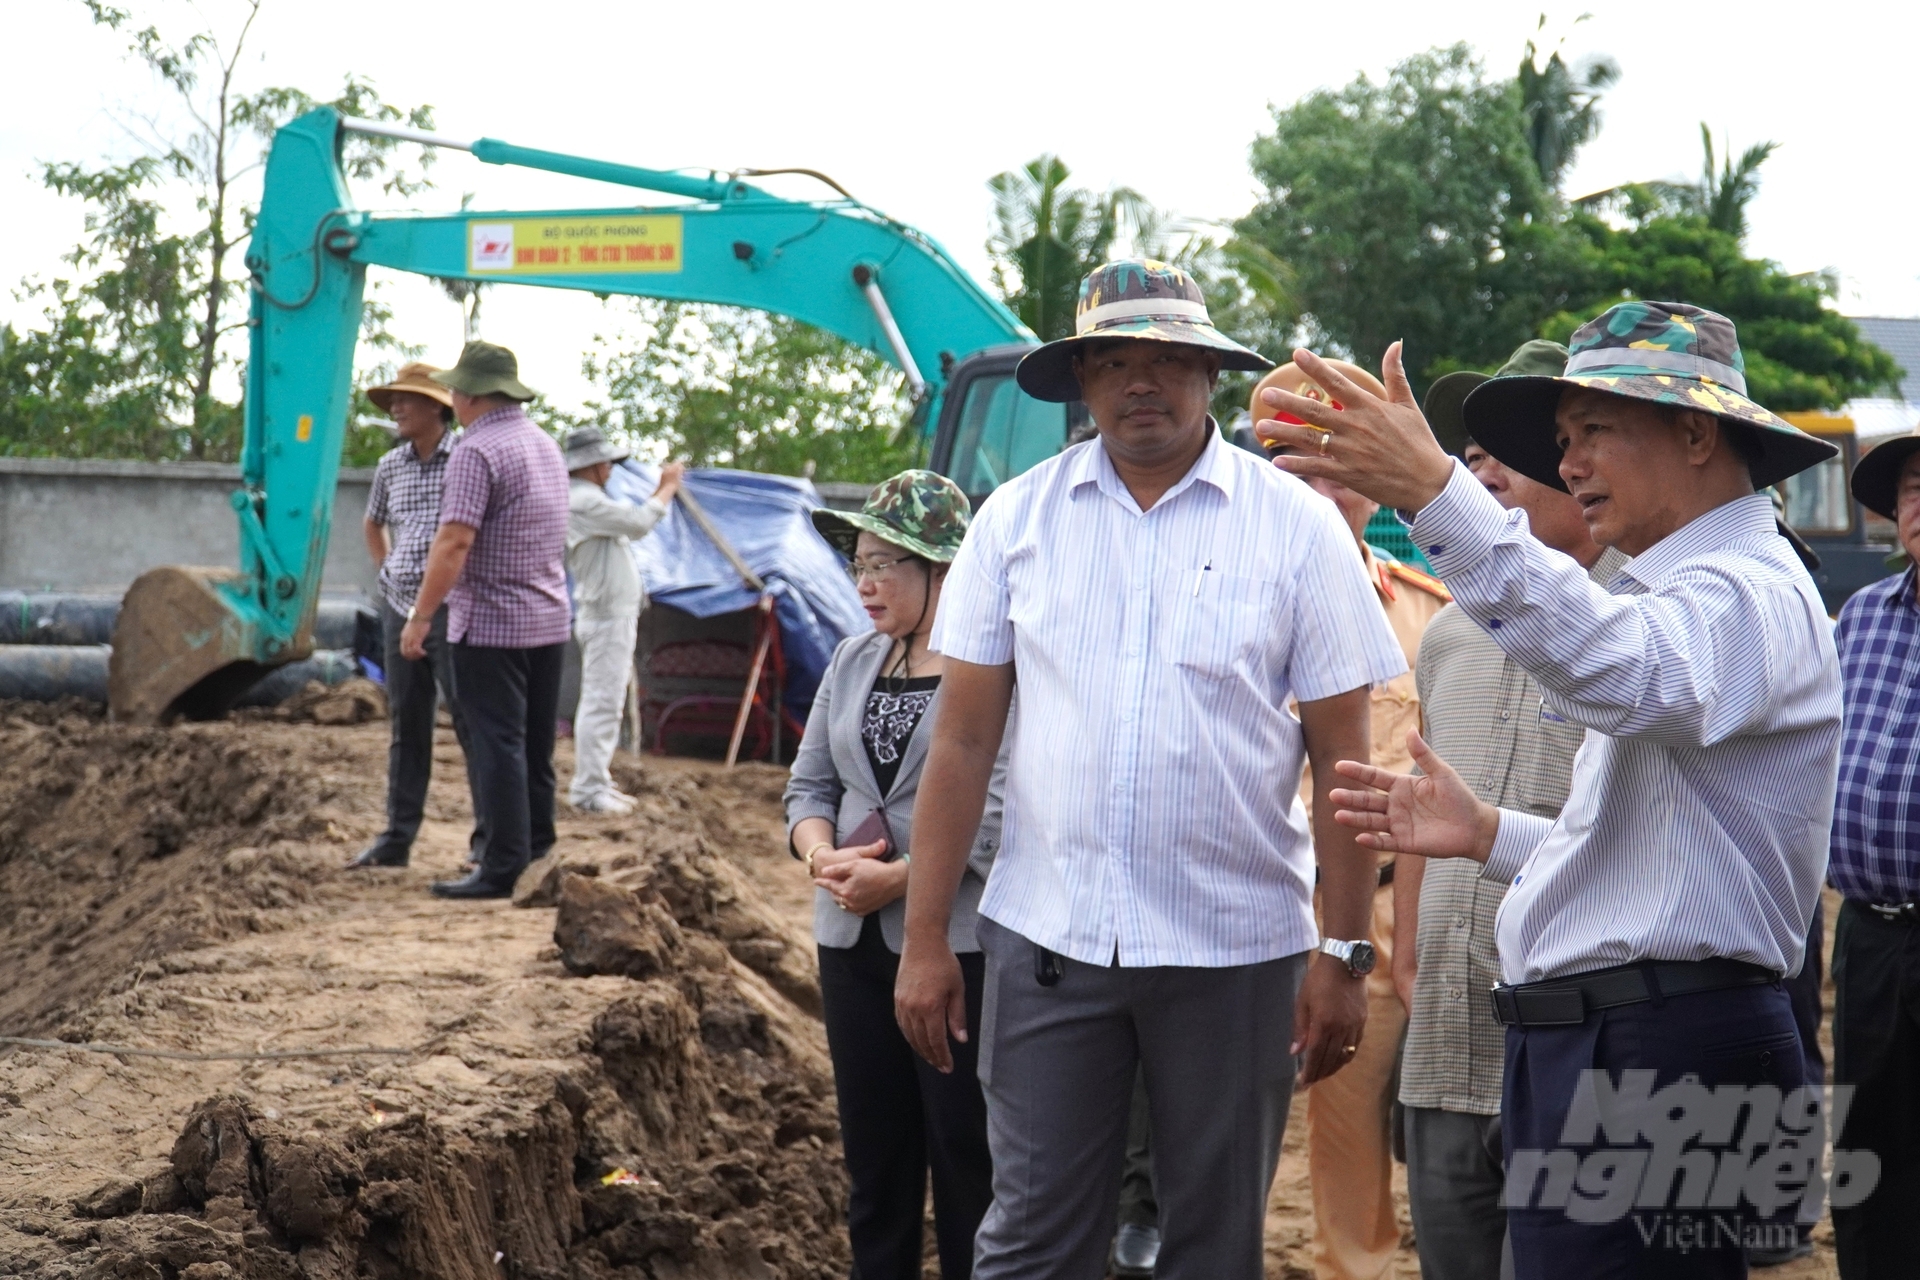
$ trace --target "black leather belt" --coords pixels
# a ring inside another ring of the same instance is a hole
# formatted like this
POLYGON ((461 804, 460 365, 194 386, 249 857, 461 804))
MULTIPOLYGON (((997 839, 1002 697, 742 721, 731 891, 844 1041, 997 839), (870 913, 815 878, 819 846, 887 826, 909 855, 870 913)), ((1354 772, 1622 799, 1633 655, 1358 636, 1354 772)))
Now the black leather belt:
POLYGON ((1920 920, 1920 902, 1909 901, 1900 903, 1863 902, 1865 906, 1889 922, 1905 922, 1910 923, 1920 920))
POLYGON ((1695 962, 1647 962, 1529 984, 1495 986, 1491 992, 1495 1020, 1510 1026, 1554 1026, 1579 1025, 1594 1011, 1647 1002, 1657 998, 1773 983, 1780 978, 1775 972, 1746 962, 1718 958, 1695 962))

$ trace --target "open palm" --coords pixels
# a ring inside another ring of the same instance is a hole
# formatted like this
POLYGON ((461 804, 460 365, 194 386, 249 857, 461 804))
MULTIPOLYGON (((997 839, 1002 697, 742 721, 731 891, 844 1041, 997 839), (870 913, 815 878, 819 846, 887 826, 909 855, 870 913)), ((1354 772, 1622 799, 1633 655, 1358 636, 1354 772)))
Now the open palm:
POLYGON ((1365 790, 1333 789, 1329 796, 1338 807, 1335 820, 1360 832, 1356 842, 1379 851, 1433 857, 1466 857, 1485 862, 1498 828, 1498 810, 1477 799, 1457 773, 1429 747, 1416 731, 1409 731, 1407 742, 1421 775, 1398 774, 1356 761, 1339 761, 1335 769, 1343 776, 1361 784, 1365 790))

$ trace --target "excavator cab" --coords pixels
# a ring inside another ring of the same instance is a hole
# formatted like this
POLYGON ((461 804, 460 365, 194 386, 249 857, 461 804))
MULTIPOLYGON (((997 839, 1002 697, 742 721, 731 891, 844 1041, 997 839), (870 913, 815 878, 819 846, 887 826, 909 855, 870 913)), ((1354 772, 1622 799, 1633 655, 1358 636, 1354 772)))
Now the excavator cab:
MULTIPOLYGON (((219 716, 266 670, 308 655, 330 527, 367 266, 376 265, 430 276, 731 305, 788 315, 876 352, 902 370, 916 398, 916 422, 941 424, 948 373, 987 348, 1026 349, 1036 338, 929 237, 846 196, 807 201, 778 197, 744 180, 755 172, 693 174, 645 169, 482 139, 468 142, 378 122, 348 119, 323 107, 279 129, 268 156, 261 205, 245 259, 251 280, 241 488, 231 496, 240 532, 239 568, 161 566, 130 587, 115 626, 109 681, 110 713, 133 724, 219 716), (532 168, 676 196, 680 202, 653 207, 385 215, 355 209, 339 161, 346 131, 471 152, 484 163, 532 168)), ((1024 442, 988 443, 972 449, 989 489, 1033 451, 1024 442)), ((1049 452, 1064 442, 1064 428, 1042 423, 1049 452)))

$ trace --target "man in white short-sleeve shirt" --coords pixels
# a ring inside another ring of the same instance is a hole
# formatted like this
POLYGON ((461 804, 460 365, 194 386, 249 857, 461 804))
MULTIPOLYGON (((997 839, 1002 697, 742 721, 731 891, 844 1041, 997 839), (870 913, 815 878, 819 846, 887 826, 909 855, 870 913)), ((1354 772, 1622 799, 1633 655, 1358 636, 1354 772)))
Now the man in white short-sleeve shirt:
POLYGON ((1299 1056, 1303 1084, 1333 1073, 1353 1054, 1364 1028, 1368 923, 1377 870, 1319 795, 1313 833, 1296 794, 1304 761, 1325 781, 1345 752, 1367 752, 1370 687, 1406 669, 1337 510, 1302 484, 1222 439, 1206 408, 1220 368, 1265 369, 1268 362, 1212 329, 1198 287, 1177 268, 1139 261, 1108 264, 1083 284, 1075 336, 1030 352, 1019 368, 1020 386, 1042 400, 1085 400, 1100 434, 1010 482, 983 504, 949 577, 932 645, 946 655, 948 689, 921 793, 897 1002, 903 1028, 923 1057, 947 1070, 950 1037, 967 1035, 959 968, 946 942, 947 913, 977 824, 1017 675, 1022 709, 1010 748, 1003 847, 980 910, 987 973, 980 1062, 995 1170, 995 1201, 977 1239, 976 1277, 1098 1275, 1106 1261, 1136 1065, 1143 1069, 1154 1126, 1154 1171, 1163 1237, 1157 1275, 1252 1279, 1263 1275, 1262 1224, 1299 1056), (1317 846, 1329 938, 1319 959, 1311 903, 1317 846))

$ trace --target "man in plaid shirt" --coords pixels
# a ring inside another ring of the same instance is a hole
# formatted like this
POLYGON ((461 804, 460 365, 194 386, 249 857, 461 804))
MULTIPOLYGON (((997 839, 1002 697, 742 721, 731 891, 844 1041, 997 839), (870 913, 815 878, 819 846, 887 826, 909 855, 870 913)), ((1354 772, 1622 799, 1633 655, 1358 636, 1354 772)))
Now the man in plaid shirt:
POLYGON ((455 686, 469 724, 477 826, 487 834, 481 860, 465 878, 434 883, 435 895, 454 898, 509 897, 520 870, 554 845, 554 776, 552 758, 563 652, 571 624, 564 569, 569 479, 557 444, 528 418, 522 406, 536 394, 519 381, 514 353, 491 343, 469 342, 455 368, 431 376, 450 389, 454 412, 466 430, 448 460, 440 516, 418 597, 402 634, 402 652, 416 660, 424 653, 433 611, 446 601, 455 686))
MULTIPOLYGON (((1835 1149, 1873 1151, 1880 1161, 1878 1181, 1859 1204, 1842 1204, 1841 1187, 1835 1186, 1833 1215, 1840 1272, 1844 1278, 1908 1274, 1920 1252, 1920 1223, 1911 1210, 1920 1193, 1920 933, 1920 602, 1916 602, 1916 569, 1906 571, 1855 593, 1841 610, 1837 636, 1846 702, 1828 878, 1845 899, 1838 915, 1833 947, 1835 1083, 1855 1089, 1835 1149)), ((1901 544, 1911 559, 1920 563, 1920 440, 1920 434, 1884 442, 1859 462, 1852 479, 1852 492, 1862 505, 1896 522, 1901 544)))
MULTIPOLYGON (((454 694, 444 606, 432 612, 423 660, 408 659, 401 652, 401 632, 418 595, 430 545, 437 529, 446 464, 456 440, 450 392, 429 377, 438 370, 423 363, 404 365, 391 383, 369 389, 368 398, 394 420, 399 443, 379 461, 371 487, 363 529, 371 559, 378 565, 384 645, 382 664, 390 714, 388 826, 348 867, 406 866, 421 822, 430 777, 437 702, 445 700, 471 773, 472 754, 464 718, 454 694)), ((484 843, 484 833, 477 829, 471 842, 475 857, 484 843)))

